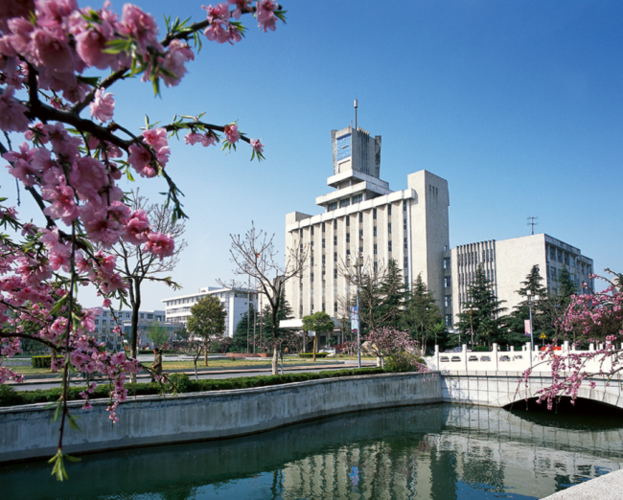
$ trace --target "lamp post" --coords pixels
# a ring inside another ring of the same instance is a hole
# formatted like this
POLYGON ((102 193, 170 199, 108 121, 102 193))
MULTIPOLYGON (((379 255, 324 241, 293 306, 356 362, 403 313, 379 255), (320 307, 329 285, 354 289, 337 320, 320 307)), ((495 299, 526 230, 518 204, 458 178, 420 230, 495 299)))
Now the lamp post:
POLYGON ((529 310, 530 337, 531 339, 531 351, 535 351, 534 350, 533 325, 532 308, 535 303, 540 298, 536 295, 532 295, 531 289, 526 291, 527 302, 529 310))

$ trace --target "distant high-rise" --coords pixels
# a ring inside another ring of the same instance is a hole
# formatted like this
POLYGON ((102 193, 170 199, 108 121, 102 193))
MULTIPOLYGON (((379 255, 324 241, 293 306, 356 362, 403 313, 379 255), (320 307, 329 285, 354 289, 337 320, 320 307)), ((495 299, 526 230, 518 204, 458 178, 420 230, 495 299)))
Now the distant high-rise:
POLYGON ((286 285, 286 297, 297 319, 321 310, 337 318, 339 298, 346 299, 355 294, 339 271, 339 264, 349 264, 353 258, 361 257, 375 266, 384 266, 393 258, 402 270, 406 282, 410 285, 419 273, 440 301, 443 296, 443 252, 449 248, 449 232, 448 215, 449 197, 447 181, 425 170, 409 174, 407 181, 407 190, 391 191, 388 183, 380 179, 381 139, 360 128, 347 127, 341 130, 331 132, 333 152, 333 175, 328 178, 327 184, 336 190, 316 198, 316 204, 325 209, 324 213, 315 216, 294 212, 286 215, 286 251, 299 245, 307 245, 311 251, 307 268, 300 278, 288 281, 286 285))

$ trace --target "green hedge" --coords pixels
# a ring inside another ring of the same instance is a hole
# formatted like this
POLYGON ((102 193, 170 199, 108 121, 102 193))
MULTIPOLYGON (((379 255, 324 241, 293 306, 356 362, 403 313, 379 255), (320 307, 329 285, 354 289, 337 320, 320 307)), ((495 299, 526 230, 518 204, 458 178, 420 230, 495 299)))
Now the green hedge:
MULTIPOLYGON (((204 379, 197 381, 192 380, 185 374, 174 374, 170 376, 173 384, 167 384, 163 389, 168 393, 180 392, 187 393, 237 389, 269 386, 300 381, 367 374, 383 373, 387 371, 379 368, 363 368, 349 370, 327 371, 319 373, 291 373, 282 375, 268 376, 244 377, 225 379, 204 379)), ((0 388, 0 407, 59 401, 61 394, 61 388, 27 391, 16 391, 13 387, 2 384, 0 388)), ((141 383, 133 384, 129 383, 124 386, 128 389, 128 396, 139 395, 153 395, 162 394, 163 388, 159 383, 141 383)), ((103 384, 97 386, 91 398, 108 398, 111 390, 111 384, 103 384)), ((83 400, 79 394, 86 387, 69 387, 68 392, 68 400, 83 400)))
MULTIPOLYGON (((300 353, 297 355, 301 358, 313 358, 313 353, 300 353)), ((328 354, 323 352, 324 353, 316 353, 316 358, 326 358, 328 354)))
POLYGON ((39 356, 32 356, 31 359, 31 363, 34 368, 50 368, 51 366, 51 355, 43 355, 39 356))

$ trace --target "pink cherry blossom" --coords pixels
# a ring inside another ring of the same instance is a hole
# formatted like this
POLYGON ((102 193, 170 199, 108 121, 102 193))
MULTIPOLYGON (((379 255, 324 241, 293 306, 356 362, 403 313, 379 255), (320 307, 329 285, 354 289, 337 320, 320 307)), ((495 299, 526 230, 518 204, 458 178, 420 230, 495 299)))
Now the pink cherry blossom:
POLYGON ((42 190, 42 195, 44 199, 52 202, 52 204, 44 209, 44 213, 54 219, 62 219, 65 224, 70 225, 73 221, 77 219, 80 214, 80 210, 75 202, 73 189, 69 186, 62 184, 57 186, 44 188, 42 190))
POLYGON ((29 120, 24 114, 28 109, 13 97, 15 90, 14 86, 8 85, 4 88, 4 92, 0 96, 0 129, 6 131, 25 132, 28 128, 29 120))
POLYGON ((186 144, 193 145, 199 142, 205 147, 216 144, 216 137, 209 133, 199 133, 189 132, 184 139, 186 144))
POLYGON ((232 15, 236 20, 240 19, 242 13, 245 12, 252 11, 248 5, 248 0, 228 0, 228 4, 237 6, 233 12, 232 15))
POLYGON ((153 49, 159 52, 163 52, 164 50, 157 37, 158 33, 158 28, 154 19, 151 15, 144 12, 137 6, 130 4, 125 4, 122 13, 122 17, 117 28, 120 34, 132 39, 137 43, 138 49, 141 54, 147 54, 148 47, 153 49))
POLYGON ((94 99, 89 105, 91 116, 103 123, 107 121, 112 120, 115 103, 112 92, 104 94, 104 89, 100 88, 96 91, 94 99))
POLYGON ((263 152, 264 144, 261 143, 260 140, 251 139, 250 142, 250 144, 255 152, 260 153, 262 153, 263 152))
POLYGON ((278 4, 273 0, 259 0, 256 5, 256 14, 258 22, 258 26, 265 32, 269 29, 275 32, 277 18, 274 13, 278 8, 278 4))
POLYGON ((150 226, 147 214, 144 210, 140 209, 134 212, 123 226, 122 235, 124 239, 135 245, 139 245, 145 242, 149 239, 150 226))
POLYGON ((178 85, 181 79, 186 73, 185 63, 194 59, 194 53, 187 43, 180 40, 173 40, 169 46, 168 51, 161 64, 163 68, 174 75, 174 77, 162 73, 161 76, 166 85, 170 87, 178 85))
POLYGON ((149 241, 145 245, 145 251, 150 252, 159 257, 160 260, 173 254, 175 247, 175 241, 169 235, 156 232, 149 233, 149 241))
POLYGON ((224 128, 224 132, 226 136, 227 141, 231 144, 235 144, 240 138, 240 134, 239 134, 237 125, 233 124, 229 124, 231 125, 226 125, 224 128))
POLYGON ((100 161, 94 158, 86 156, 79 159, 75 164, 72 170, 69 178, 71 185, 75 186, 77 194, 81 200, 89 200, 97 202, 101 199, 100 192, 109 182, 106 169, 100 161))

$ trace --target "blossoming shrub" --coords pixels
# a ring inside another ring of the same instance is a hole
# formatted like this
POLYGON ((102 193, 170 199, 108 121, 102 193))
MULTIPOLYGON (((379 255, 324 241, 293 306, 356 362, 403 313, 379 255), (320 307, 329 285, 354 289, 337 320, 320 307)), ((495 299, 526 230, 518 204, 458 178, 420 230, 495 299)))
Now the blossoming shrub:
MULTIPOLYGON (((4 134, 0 143, 0 153, 10 173, 42 212, 42 225, 21 220, 15 208, 0 204, 0 321, 0 385, 8 380, 21 381, 22 376, 2 364, 3 359, 19 354, 21 339, 33 340, 60 354, 50 364, 51 370, 61 374, 62 384, 54 419, 60 419, 58 453, 53 459, 57 479, 66 478, 63 462, 62 439, 66 423, 77 428, 76 419, 67 409, 69 367, 86 374, 99 372, 109 379, 109 418, 114 425, 118 405, 127 399, 126 377, 143 369, 138 362, 122 353, 110 353, 94 338, 96 310, 84 309, 78 302, 79 285, 93 284, 102 298, 102 306, 110 308, 113 300, 125 298, 127 285, 118 271, 116 256, 109 249, 117 243, 142 246, 145 252, 161 259, 173 254, 174 242, 170 235, 153 230, 143 210, 132 210, 117 182, 123 177, 162 178, 167 185, 166 202, 172 206, 174 218, 185 217, 180 200, 181 193, 165 169, 170 160, 169 140, 183 131, 187 145, 199 143, 206 147, 221 143, 224 150, 235 149, 240 142, 251 144, 252 158, 263 159, 263 144, 242 134, 235 123, 216 125, 201 120, 204 115, 175 117, 167 126, 148 123, 140 130, 114 122, 115 96, 110 90, 119 80, 140 76, 158 95, 161 83, 171 88, 179 85, 186 72, 186 64, 194 60, 202 32, 207 40, 232 44, 241 40, 245 29, 239 20, 244 14, 256 17, 260 30, 275 30, 277 19, 284 20, 284 11, 272 0, 233 0, 205 8, 207 16, 197 23, 166 19, 166 34, 159 39, 159 29, 153 17, 136 6, 127 3, 118 14, 107 0, 101 9, 79 8, 76 0, 2 0, 0 10, 0 128, 4 134)), ((98 385, 92 384, 80 393, 86 410, 98 385)))

